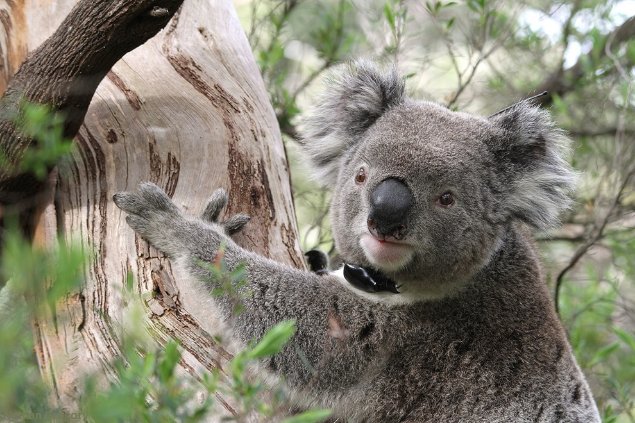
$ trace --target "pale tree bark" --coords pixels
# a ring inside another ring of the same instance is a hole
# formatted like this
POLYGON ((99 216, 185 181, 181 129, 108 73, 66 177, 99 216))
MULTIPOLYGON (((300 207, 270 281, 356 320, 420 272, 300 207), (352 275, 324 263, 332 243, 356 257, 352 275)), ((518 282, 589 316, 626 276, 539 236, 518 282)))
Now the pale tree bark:
MULTIPOLYGON (((128 327, 146 325, 158 346, 175 337, 184 349, 180 372, 194 379, 226 362, 231 356, 206 332, 181 303, 178 290, 179 275, 169 261, 133 233, 111 199, 115 192, 134 189, 142 180, 155 182, 189 213, 198 214, 215 188, 224 186, 231 197, 226 214, 247 213, 253 218, 236 238, 239 245, 284 263, 303 268, 299 247, 285 154, 276 119, 251 51, 230 0, 186 0, 164 30, 116 63, 98 87, 76 138, 76 152, 50 175, 54 188, 37 219, 34 242, 50 246, 57 235, 80 244, 93 255, 80 291, 70 293, 51 315, 34 323, 39 364, 59 403, 72 411, 82 393, 80 381, 84 374, 97 372, 113 378, 112 360, 121 353, 121 343, 128 327), (134 277, 134 292, 145 308, 144 320, 129 322, 124 287, 129 273, 134 277)), ((25 54, 52 33, 74 2, 33 0, 18 4, 7 0, 1 18, 6 36, 3 41, 4 85, 25 54)))
MULTIPOLYGON (((142 44, 165 26, 181 4, 183 0, 120 0, 93 2, 84 0, 77 3, 70 14, 60 25, 53 35, 38 47, 11 78, 0 102, 0 142, 3 164, 0 168, 0 204, 15 209, 24 210, 37 203, 38 196, 43 190, 43 183, 32 173, 21 169, 19 165, 26 153, 36 145, 37 141, 21 132, 20 124, 23 101, 49 105, 54 111, 64 114, 64 135, 71 137, 75 136, 97 87, 111 67, 126 53, 142 44)), ((23 13, 23 22, 29 22, 25 5, 16 2, 8 2, 15 10, 23 13)), ((37 17, 49 12, 41 3, 37 8, 37 17)), ((8 29, 12 21, 4 14, 8 29)))

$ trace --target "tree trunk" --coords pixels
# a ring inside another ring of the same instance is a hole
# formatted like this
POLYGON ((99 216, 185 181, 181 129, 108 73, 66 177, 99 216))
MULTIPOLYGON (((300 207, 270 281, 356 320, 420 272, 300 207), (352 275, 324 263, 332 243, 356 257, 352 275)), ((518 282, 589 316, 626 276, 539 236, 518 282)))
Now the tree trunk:
MULTIPOLYGON (((142 44, 165 26, 184 0, 117 0, 98 2, 84 0, 77 3, 71 12, 51 37, 39 46, 12 77, 0 102, 0 144, 3 161, 8 162, 0 168, 0 204, 8 205, 20 211, 27 210, 38 203, 39 195, 44 189, 42 182, 31 172, 20 169, 19 165, 26 154, 38 142, 21 132, 20 124, 23 101, 46 104, 64 116, 63 134, 67 137, 75 136, 84 118, 88 106, 99 83, 116 62, 126 53, 142 44)), ((29 6, 21 3, 7 1, 5 5, 22 18, 14 21, 27 23, 29 6)), ((5 34, 10 34, 13 26, 10 15, 4 14, 5 34)), ((43 4, 36 8, 35 16, 41 17, 47 13, 43 4)), ((30 32, 19 25, 15 25, 16 34, 30 32)), ((7 42, 7 47, 26 43, 7 42)), ((18 65, 6 67, 10 71, 18 65)), ((11 53, 11 48, 6 48, 7 53, 11 53)))
MULTIPOLYGON (((281 262, 303 268, 299 247, 285 154, 276 119, 249 46, 229 0, 187 0, 162 32, 117 62, 98 87, 76 139, 76 150, 71 159, 65 160, 51 176, 55 189, 37 221, 34 242, 50 246, 57 235, 80 244, 93 255, 81 291, 69 294, 50 317, 34 323, 37 340, 37 355, 43 374, 49 380, 59 403, 73 411, 81 392, 80 377, 94 371, 113 377, 112 360, 120 354, 122 341, 128 331, 146 324, 153 339, 160 345, 175 337, 184 349, 180 370, 195 379, 231 358, 181 305, 178 293, 178 273, 173 270, 169 261, 135 236, 110 198, 115 192, 134 189, 141 181, 153 181, 189 213, 198 214, 215 188, 224 186, 230 195, 227 215, 242 212, 253 217, 236 241, 244 247, 281 262), (128 273, 134 277, 134 295, 144 304, 144 321, 131 321, 125 287, 128 273)), ((8 37, 1 39, 4 65, 3 85, 28 51, 55 29, 73 2, 32 0, 20 5, 7 0, 0 18, 8 37)))

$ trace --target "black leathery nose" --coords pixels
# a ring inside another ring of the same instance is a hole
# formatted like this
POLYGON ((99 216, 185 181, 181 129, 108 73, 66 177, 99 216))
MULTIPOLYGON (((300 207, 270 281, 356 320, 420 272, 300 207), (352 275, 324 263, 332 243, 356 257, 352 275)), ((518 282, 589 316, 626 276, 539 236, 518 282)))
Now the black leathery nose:
POLYGON ((395 178, 388 178, 378 184, 371 193, 370 198, 370 210, 368 218, 369 227, 379 232, 384 235, 391 235, 403 231, 407 224, 407 217, 410 210, 414 204, 414 197, 407 185, 403 182, 395 178))

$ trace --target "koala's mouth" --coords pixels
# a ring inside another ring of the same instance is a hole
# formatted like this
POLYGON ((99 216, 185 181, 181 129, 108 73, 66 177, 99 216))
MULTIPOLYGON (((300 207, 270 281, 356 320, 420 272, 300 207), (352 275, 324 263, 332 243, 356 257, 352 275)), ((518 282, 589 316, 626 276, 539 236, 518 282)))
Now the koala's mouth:
POLYGON ((411 261, 414 254, 414 248, 406 243, 380 240, 369 234, 363 234, 360 238, 359 244, 362 248, 367 259, 375 266, 379 269, 387 271, 398 271, 411 261))

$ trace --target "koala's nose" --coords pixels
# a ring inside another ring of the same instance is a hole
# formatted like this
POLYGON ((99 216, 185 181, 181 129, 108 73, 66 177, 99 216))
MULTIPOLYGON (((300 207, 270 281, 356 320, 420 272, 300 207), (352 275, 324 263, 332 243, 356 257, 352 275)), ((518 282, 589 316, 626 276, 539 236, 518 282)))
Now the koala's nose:
POLYGON ((404 237, 407 227, 407 216, 414 203, 414 196, 408 187, 400 180, 393 178, 388 178, 375 187, 370 196, 370 210, 367 223, 370 231, 381 239, 390 236, 400 239, 404 237))

